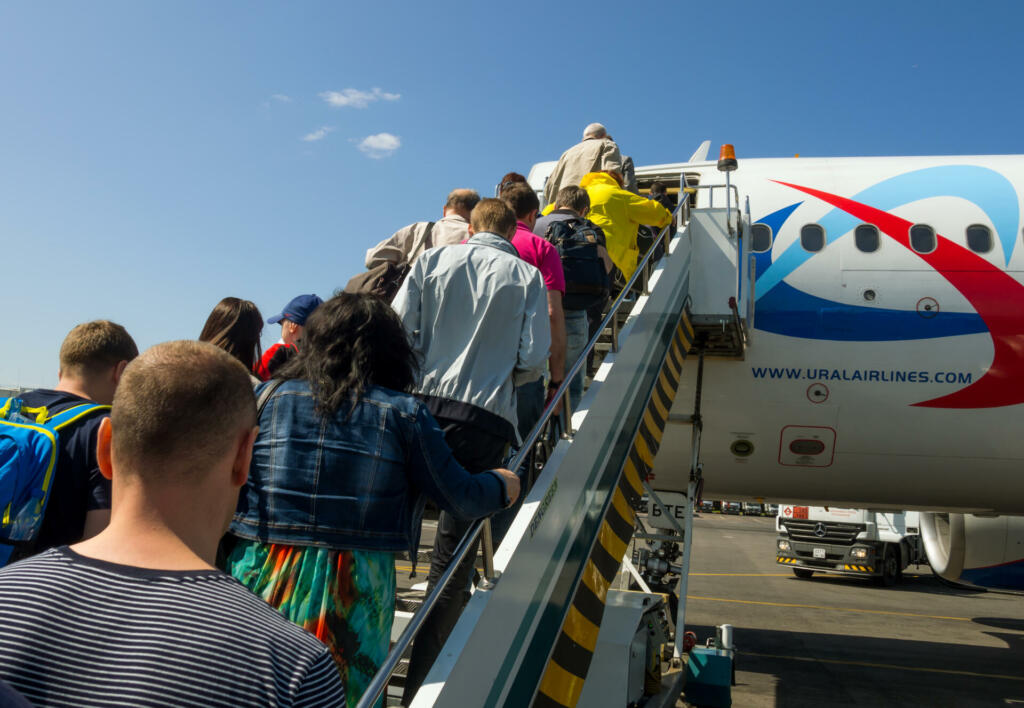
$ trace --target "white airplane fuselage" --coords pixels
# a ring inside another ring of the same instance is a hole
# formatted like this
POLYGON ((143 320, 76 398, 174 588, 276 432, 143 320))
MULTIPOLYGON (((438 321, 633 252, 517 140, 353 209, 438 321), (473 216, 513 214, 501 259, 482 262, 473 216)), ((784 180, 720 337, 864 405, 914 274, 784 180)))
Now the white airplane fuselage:
MULTIPOLYGON (((703 439, 701 449, 706 498, 753 498, 843 506, 1024 514, 1024 249, 1021 245, 1024 156, 956 157, 744 159, 730 177, 753 224, 771 227, 771 248, 754 256, 756 277, 753 334, 742 359, 707 358, 702 393, 703 439), (824 230, 825 246, 814 253, 814 225, 803 245, 800 231, 815 223, 824 230)), ((654 467, 654 488, 685 490, 690 464, 690 426, 670 422, 654 467)), ((704 185, 724 182, 714 163, 639 167, 638 178, 685 173, 704 185)), ((674 418, 692 414, 697 362, 688 359, 672 412, 674 418)), ((750 259, 754 240, 748 227, 740 246, 742 260, 750 259)), ((697 207, 706 206, 710 191, 699 190, 697 207)), ((724 191, 717 191, 714 207, 724 206, 724 191)), ((690 280, 702 277, 696 265, 690 280)))

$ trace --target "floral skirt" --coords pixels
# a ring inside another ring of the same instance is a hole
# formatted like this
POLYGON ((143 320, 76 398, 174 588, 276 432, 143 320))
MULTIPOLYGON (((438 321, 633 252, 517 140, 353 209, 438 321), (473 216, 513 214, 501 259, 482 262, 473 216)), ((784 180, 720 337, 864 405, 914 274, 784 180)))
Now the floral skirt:
POLYGON ((248 588, 278 610, 288 619, 313 634, 329 647, 337 663, 345 686, 348 706, 354 707, 388 654, 396 591, 394 555, 388 552, 330 549, 308 546, 263 543, 239 539, 226 558, 226 570, 248 588))

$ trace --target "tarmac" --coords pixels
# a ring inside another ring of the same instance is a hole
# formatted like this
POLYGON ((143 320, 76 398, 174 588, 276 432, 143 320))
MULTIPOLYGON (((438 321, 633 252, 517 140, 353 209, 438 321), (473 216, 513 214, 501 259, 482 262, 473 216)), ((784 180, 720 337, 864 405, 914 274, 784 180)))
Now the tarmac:
POLYGON ((737 654, 733 706, 757 708, 795 708, 805 706, 1024 706, 1024 595, 963 590, 942 584, 926 565, 908 568, 901 583, 892 588, 875 587, 868 579, 818 574, 808 580, 796 579, 791 570, 776 564, 774 518, 703 514, 694 521, 694 545, 686 610, 686 626, 697 634, 699 644, 714 633, 715 625, 733 624, 737 654))

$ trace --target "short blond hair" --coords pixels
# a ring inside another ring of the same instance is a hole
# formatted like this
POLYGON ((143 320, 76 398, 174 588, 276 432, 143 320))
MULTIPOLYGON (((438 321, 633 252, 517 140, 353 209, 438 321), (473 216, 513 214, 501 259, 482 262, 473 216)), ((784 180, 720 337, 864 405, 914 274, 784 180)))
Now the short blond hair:
POLYGON ((472 211, 470 220, 474 233, 491 232, 507 238, 516 225, 516 215, 506 203, 500 199, 488 198, 480 201, 472 211))
POLYGON ((85 376, 100 373, 115 366, 122 361, 130 362, 138 356, 138 350, 134 341, 123 326, 107 320, 99 320, 76 325, 64 339, 60 351, 60 371, 66 375, 85 376))
POLYGON ((192 477, 201 474, 236 442, 240 433, 256 424, 255 399, 249 374, 238 360, 212 344, 193 341, 177 341, 159 344, 149 349, 127 366, 114 395, 111 417, 113 453, 124 470, 159 482, 159 476, 192 477))

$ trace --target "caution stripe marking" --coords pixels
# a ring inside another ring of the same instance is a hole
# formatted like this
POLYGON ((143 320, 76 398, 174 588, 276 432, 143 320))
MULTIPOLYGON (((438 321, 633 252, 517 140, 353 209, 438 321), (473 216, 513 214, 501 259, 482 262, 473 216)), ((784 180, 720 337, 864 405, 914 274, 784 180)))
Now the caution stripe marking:
POLYGON ((643 493, 642 480, 651 472, 679 383, 683 362, 694 338, 693 329, 684 311, 669 347, 639 426, 591 551, 533 703, 534 708, 573 708, 579 699, 596 645, 608 589, 615 577, 632 536, 636 515, 634 509, 643 493))

